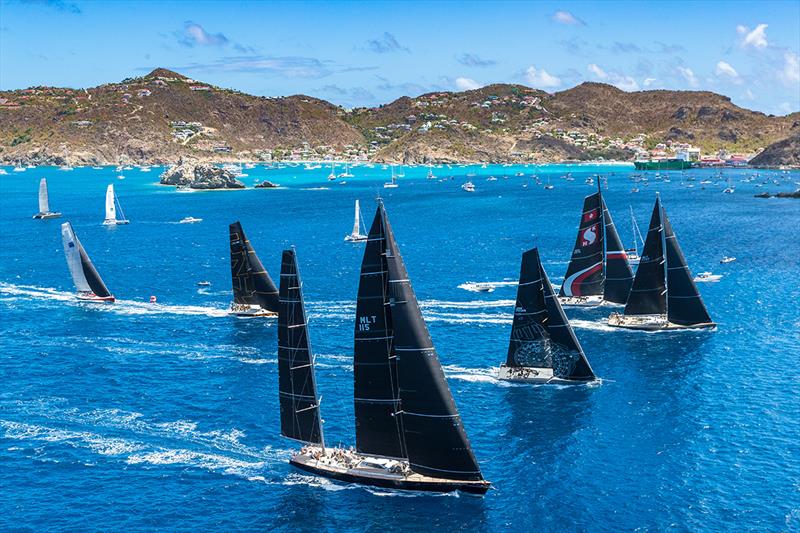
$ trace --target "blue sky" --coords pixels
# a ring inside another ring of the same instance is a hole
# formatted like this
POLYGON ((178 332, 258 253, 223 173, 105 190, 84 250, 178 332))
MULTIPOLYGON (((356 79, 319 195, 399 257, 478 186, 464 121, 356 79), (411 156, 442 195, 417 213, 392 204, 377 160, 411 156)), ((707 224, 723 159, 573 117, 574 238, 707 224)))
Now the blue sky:
POLYGON ((401 96, 437 90, 460 90, 497 82, 519 83, 553 92, 587 81, 604 81, 626 90, 667 89, 709 90, 727 95, 740 106, 778 115, 800 110, 800 1, 744 2, 390 2, 189 2, 70 0, 0 0, 0 90, 16 89, 36 85, 87 87, 143 74, 158 66, 174 69, 193 78, 259 95, 308 94, 348 106, 382 104, 401 96))

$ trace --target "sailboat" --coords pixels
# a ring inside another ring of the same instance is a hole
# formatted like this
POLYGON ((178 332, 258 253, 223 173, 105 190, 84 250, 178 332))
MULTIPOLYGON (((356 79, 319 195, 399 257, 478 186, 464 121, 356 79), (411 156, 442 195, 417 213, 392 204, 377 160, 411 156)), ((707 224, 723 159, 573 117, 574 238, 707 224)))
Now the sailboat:
POLYGON ((391 168, 391 181, 389 182, 384 183, 383 187, 386 188, 397 188, 398 184, 396 178, 394 165, 391 168))
POLYGON ((38 196, 39 212, 32 217, 35 219, 48 219, 61 217, 61 212, 51 212, 49 208, 49 200, 47 182, 45 178, 41 178, 39 186, 39 192, 38 196))
POLYGON ((537 247, 523 253, 511 335, 506 362, 499 369, 498 379, 539 383, 567 383, 592 381, 596 378, 560 304, 554 293, 551 283, 541 263, 537 247))
POLYGON ((608 322, 610 326, 652 331, 693 328, 710 328, 716 325, 711 319, 696 286, 669 220, 658 196, 657 196, 641 258, 623 314, 613 313, 608 322))
POLYGON ((261 262, 243 231, 241 224, 237 221, 229 225, 230 250, 232 283, 234 299, 230 306, 230 314, 241 317, 273 317, 277 315, 278 309, 278 289, 261 262))
POLYGON ((328 176, 328 180, 332 181, 335 180, 336 180, 335 167, 335 162, 333 161, 331 161, 331 171, 329 175, 328 176))
POLYGON ((641 259, 638 250, 638 242, 642 242, 642 246, 644 244, 644 240, 642 237, 641 233, 631 206, 629 206, 632 221, 633 241, 633 247, 625 250, 630 265, 638 265, 641 259))
POLYGON ((129 220, 126 219, 118 199, 115 193, 113 184, 109 184, 107 188, 105 204, 105 218, 102 225, 120 225, 129 224, 129 220), (121 216, 121 218, 117 219, 117 213, 118 209, 121 216))
POLYGON ((361 234, 360 209, 359 202, 358 198, 355 201, 355 209, 353 229, 351 234, 345 236, 344 240, 348 242, 362 242, 366 241, 368 237, 365 235, 361 234))
POLYGON ((115 301, 115 297, 110 293, 80 242, 69 222, 65 222, 61 226, 62 238, 67 264, 77 291, 78 300, 112 303, 115 301))
POLYGON ((559 294, 560 304, 568 306, 596 306, 604 301, 617 304, 625 304, 632 284, 633 275, 614 223, 603 197, 599 181, 598 192, 585 197, 577 236, 572 255, 559 294))
POLYGON ((436 177, 433 172, 432 167, 433 169, 432 165, 429 165, 429 169, 426 177, 428 178, 426 179, 432 180, 436 179, 436 177))
POLYGON ((307 444, 289 460, 296 468, 336 480, 385 488, 437 492, 460 491, 483 495, 491 485, 483 479, 422 316, 383 206, 379 204, 370 232, 362 264, 355 323, 354 384, 356 450, 325 447, 314 375, 314 357, 310 350, 300 281, 293 249, 284 251, 281 276, 281 302, 278 325, 278 353, 282 435, 307 444))
POLYGON ((349 165, 346 162, 344 172, 340 173, 338 177, 343 178, 349 178, 353 177, 353 175, 350 171, 349 165))

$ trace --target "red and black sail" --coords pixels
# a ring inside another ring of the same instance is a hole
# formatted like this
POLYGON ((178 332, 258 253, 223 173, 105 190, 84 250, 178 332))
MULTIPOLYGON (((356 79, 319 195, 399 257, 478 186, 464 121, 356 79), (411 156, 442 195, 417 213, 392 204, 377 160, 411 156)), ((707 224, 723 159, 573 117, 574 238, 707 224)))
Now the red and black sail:
POLYGON ((604 270, 603 266, 604 252, 604 231, 602 217, 601 199, 599 192, 585 197, 577 236, 572 255, 558 296, 569 297, 603 295, 604 270))

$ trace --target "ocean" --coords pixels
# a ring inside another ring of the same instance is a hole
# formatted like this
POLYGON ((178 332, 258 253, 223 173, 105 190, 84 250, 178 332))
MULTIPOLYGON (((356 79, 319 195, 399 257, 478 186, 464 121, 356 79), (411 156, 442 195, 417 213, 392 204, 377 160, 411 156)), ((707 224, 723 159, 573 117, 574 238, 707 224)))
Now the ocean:
POLYGON ((623 530, 800 531, 800 243, 800 201, 753 198, 756 192, 795 190, 800 171, 710 170, 636 173, 631 166, 434 167, 438 180, 426 180, 427 167, 406 168, 397 189, 383 189, 390 171, 379 166, 352 168, 353 178, 328 182, 329 168, 308 171, 300 167, 246 169, 245 184, 268 178, 282 188, 183 193, 157 184, 160 170, 116 170, 39 168, 0 177, 0 530, 94 530, 441 531, 619 531, 623 530), (363 246, 342 241, 352 228, 354 200, 359 199, 366 225, 372 220, 377 195, 382 197, 443 366, 483 473, 494 485, 485 497, 404 493, 341 484, 293 470, 287 462, 296 444, 279 436, 275 320, 232 318, 225 313, 231 298, 227 225, 238 219, 273 279, 278 280, 281 250, 295 244, 302 273, 327 443, 353 445, 352 354, 355 300, 363 246), (529 386, 498 382, 492 372, 506 357, 521 252, 537 245, 553 284, 561 283, 575 239, 583 198, 595 190, 584 179, 599 174, 608 179, 605 197, 626 247, 634 243, 629 205, 644 233, 658 190, 693 274, 708 270, 723 276, 719 282, 698 284, 717 330, 649 333, 612 329, 605 322, 613 307, 566 310, 600 383, 587 386, 529 386), (69 220, 118 303, 111 305, 78 303, 65 262, 58 225, 69 220), (105 187, 113 182, 130 226, 102 227, 105 187), (39 178, 48 178, 51 208, 64 213, 63 219, 35 221, 39 178), (497 282, 493 293, 474 292, 463 288, 467 282, 497 282), (477 188, 471 195, 459 187, 469 178, 477 188), (649 177, 632 192, 634 173, 649 177), (198 224, 178 224, 187 215, 204 219, 198 224), (723 255, 736 256, 736 263, 719 264, 723 255), (529 176, 555 185, 547 191, 529 176), (721 193, 731 178, 735 194, 721 193))

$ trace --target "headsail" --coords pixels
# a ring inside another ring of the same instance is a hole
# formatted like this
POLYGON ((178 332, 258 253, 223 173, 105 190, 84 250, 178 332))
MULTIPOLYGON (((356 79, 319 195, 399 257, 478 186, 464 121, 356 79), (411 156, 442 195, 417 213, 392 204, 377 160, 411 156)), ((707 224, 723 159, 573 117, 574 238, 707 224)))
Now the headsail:
POLYGON ((394 330, 394 342, 393 351, 396 355, 400 385, 399 394, 402 406, 403 431, 410 468, 421 475, 462 480, 483 480, 480 469, 473 453, 459 414, 425 323, 391 229, 387 222, 385 229, 391 313, 394 330))
POLYGON ((301 281, 294 250, 285 250, 282 255, 278 327, 278 357, 281 434, 292 439, 315 444, 324 444, 315 379, 314 358, 311 350, 308 336, 301 281))
POLYGON ((47 183, 46 178, 42 178, 40 181, 39 188, 38 202, 39 206, 39 213, 49 213, 49 203, 47 183))
POLYGON ((512 367, 553 368, 553 376, 575 380, 593 380, 595 376, 553 290, 549 280, 541 264, 538 248, 523 253, 513 324, 506 365, 512 367))
POLYGON ((667 298, 668 321, 675 324, 688 326, 700 324, 710 324, 712 321, 696 286, 683 254, 666 213, 662 206, 662 216, 665 235, 667 275, 667 285, 668 289, 667 298))
POLYGON ((258 305, 267 310, 276 312, 278 308, 278 290, 250 244, 242 229, 241 225, 238 221, 229 225, 232 282, 235 303, 240 304, 258 305))
POLYGON ((665 261, 663 243, 663 227, 661 217, 661 207, 660 198, 657 196, 640 261, 624 311, 624 315, 662 315, 666 313, 665 261))
POLYGON ((102 298, 106 298, 112 296, 104 283, 74 232, 70 223, 67 222, 62 225, 62 240, 69 269, 78 292, 91 292, 95 295, 102 298))
POLYGON ((105 201, 105 221, 116 221, 116 209, 113 184, 109 184, 107 188, 106 196, 105 201))
POLYGON ((620 304, 626 304, 633 281, 633 273, 630 267, 627 254, 624 249, 614 223, 604 199, 601 194, 601 200, 605 230, 605 277, 603 295, 604 300, 620 304))
POLYGON ((391 457, 406 457, 402 429, 402 418, 398 414, 400 407, 396 357, 392 350, 393 338, 392 313, 389 305, 388 282, 388 269, 386 255, 386 230, 388 223, 383 205, 379 203, 368 237, 362 262, 357 300, 354 342, 354 389, 356 448, 358 452, 391 457))
POLYGON ((603 239, 602 212, 599 192, 585 197, 579 228, 571 259, 566 272, 564 281, 559 292, 560 296, 572 297, 598 295, 603 294, 603 282, 604 278, 603 261, 604 244, 603 239))

